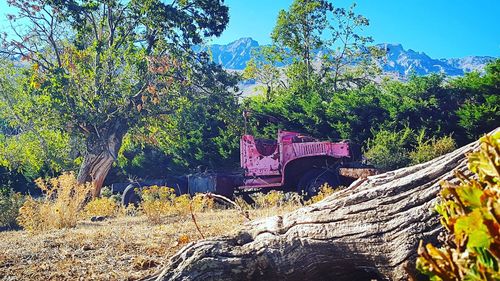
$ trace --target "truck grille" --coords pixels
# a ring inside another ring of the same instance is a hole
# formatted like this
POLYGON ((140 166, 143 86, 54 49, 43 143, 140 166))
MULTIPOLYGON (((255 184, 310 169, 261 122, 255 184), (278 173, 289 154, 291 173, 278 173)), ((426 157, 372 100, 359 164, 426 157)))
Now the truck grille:
POLYGON ((308 155, 311 155, 326 154, 328 150, 328 145, 325 143, 294 143, 293 146, 295 153, 297 157, 308 155))
POLYGON ((295 157, 310 156, 323 155, 327 155, 339 158, 342 157, 349 157, 348 143, 339 143, 333 144, 329 142, 310 142, 308 143, 294 143, 292 144, 295 155, 295 157))

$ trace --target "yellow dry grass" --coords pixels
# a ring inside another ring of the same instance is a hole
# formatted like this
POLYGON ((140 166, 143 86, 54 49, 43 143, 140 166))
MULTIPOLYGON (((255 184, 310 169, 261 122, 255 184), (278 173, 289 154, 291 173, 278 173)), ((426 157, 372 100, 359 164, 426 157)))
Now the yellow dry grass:
MULTIPOLYGON (((133 217, 123 215, 100 222, 79 221, 75 228, 65 229, 56 229, 44 232, 32 233, 24 231, 16 231, 0 232, 0 279, 5 280, 136 280, 151 274, 160 269, 172 255, 187 243, 199 240, 201 238, 189 214, 170 216, 162 224, 154 225, 143 215, 133 217)), ((229 234, 239 228, 245 223, 246 219, 236 210, 213 209, 195 214, 197 222, 205 238, 229 234)), ((275 215, 280 215, 299 207, 287 205, 283 207, 272 207, 264 209, 249 209, 250 218, 255 219, 275 215)))

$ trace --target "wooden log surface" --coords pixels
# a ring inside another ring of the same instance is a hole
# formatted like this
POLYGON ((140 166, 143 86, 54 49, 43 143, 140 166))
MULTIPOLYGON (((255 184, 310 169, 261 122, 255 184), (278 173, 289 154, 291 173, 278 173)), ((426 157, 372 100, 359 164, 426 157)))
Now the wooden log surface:
POLYGON ((443 180, 452 180, 454 169, 466 170, 466 161, 465 154, 478 146, 477 142, 463 147, 429 162, 358 180, 347 188, 334 194, 315 204, 307 206, 282 216, 277 216, 247 223, 237 235, 204 240, 189 244, 172 257, 167 267, 161 273, 146 280, 352 280, 409 280, 409 274, 414 274, 418 245, 420 240, 436 243, 437 237, 442 230, 437 213, 433 210, 440 188, 439 182, 443 180))

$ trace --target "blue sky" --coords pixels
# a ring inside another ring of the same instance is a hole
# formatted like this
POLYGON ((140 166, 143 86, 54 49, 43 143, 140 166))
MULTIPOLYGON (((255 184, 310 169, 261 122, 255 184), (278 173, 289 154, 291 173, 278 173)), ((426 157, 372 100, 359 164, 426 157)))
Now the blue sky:
MULTIPOLYGON (((407 49, 423 52, 435 58, 443 58, 460 57, 472 55, 483 55, 500 57, 500 0, 358 0, 356 11, 370 19, 370 25, 366 30, 366 34, 372 36, 376 43, 400 43, 407 49)), ((213 39, 214 43, 226 44, 242 37, 251 37, 263 44, 270 43, 270 34, 274 26, 279 10, 288 8, 293 0, 224 0, 230 8, 230 23, 220 38, 213 39)), ((0 0, 0 29, 6 26, 4 16, 8 11, 6 0, 0 0)), ((333 4, 342 7, 349 7, 353 2, 349 0, 332 0, 333 4)))
MULTIPOLYGON (((376 43, 401 43, 404 48, 426 53, 435 58, 445 58, 460 57, 472 55, 483 55, 500 57, 500 0, 358 0, 356 11, 370 19, 370 26, 366 29, 366 33, 374 38, 376 43)), ((225 0, 226 4, 230 7, 230 23, 226 30, 221 37, 214 40, 215 43, 225 44, 242 37, 251 37, 263 44, 271 42, 269 36, 274 26, 279 10, 288 8, 293 0, 225 0)), ((333 0, 333 4, 340 7, 348 7, 354 2, 346 0, 337 1, 333 0)))

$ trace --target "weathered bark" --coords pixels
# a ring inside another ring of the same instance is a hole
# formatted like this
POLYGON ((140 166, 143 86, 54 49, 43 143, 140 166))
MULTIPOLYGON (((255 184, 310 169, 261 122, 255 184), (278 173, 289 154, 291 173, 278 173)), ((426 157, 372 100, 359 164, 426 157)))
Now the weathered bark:
POLYGON ((92 196, 95 197, 99 196, 104 181, 116 158, 122 143, 123 137, 126 131, 124 124, 117 121, 111 125, 100 131, 99 134, 95 133, 88 138, 86 143, 87 151, 79 171, 77 179, 78 183, 82 183, 91 182, 94 188, 92 196))
POLYGON ((465 153, 476 147, 478 143, 473 143, 446 155, 426 163, 370 177, 364 181, 358 180, 345 190, 336 193, 322 201, 287 214, 249 223, 235 236, 205 240, 187 245, 171 259, 169 264, 157 278, 161 280, 359 280, 377 279, 382 280, 409 280, 409 274, 413 274, 419 241, 435 242, 442 229, 437 215, 433 210, 440 189, 439 182, 443 180, 454 180, 453 169, 465 170, 466 164, 465 153))

